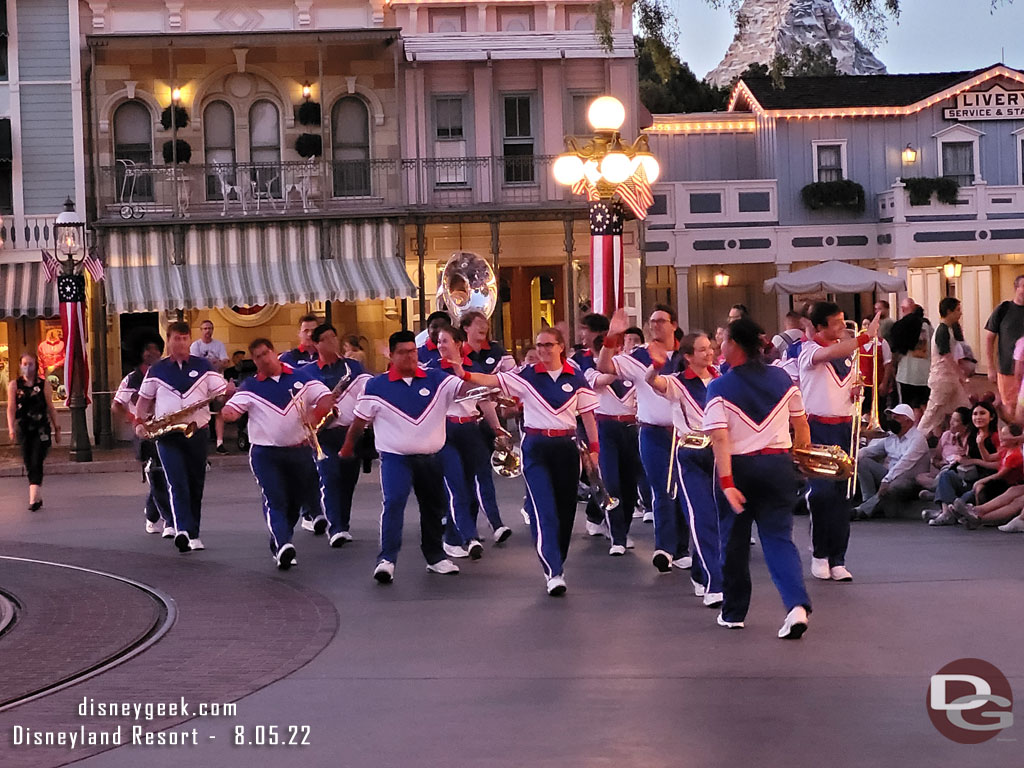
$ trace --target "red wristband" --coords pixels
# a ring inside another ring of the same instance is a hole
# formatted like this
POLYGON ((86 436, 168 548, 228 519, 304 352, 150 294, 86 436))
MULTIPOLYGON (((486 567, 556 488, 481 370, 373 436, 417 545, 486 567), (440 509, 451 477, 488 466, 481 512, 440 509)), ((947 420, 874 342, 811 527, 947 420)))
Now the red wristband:
POLYGON ((614 334, 606 334, 604 338, 603 345, 612 348, 622 348, 625 334, 619 333, 614 334))
POLYGON ((871 338, 867 333, 862 331, 857 337, 858 347, 864 347, 870 342, 871 338))
POLYGON ((590 453, 599 453, 599 444, 596 442, 592 442, 594 443, 589 444, 588 448, 590 453))
POLYGON ((460 378, 465 381, 470 381, 471 377, 471 373, 467 371, 463 370, 463 372, 460 378))
POLYGON ((727 476, 720 476, 719 481, 720 485, 723 490, 731 488, 735 488, 732 474, 727 476))

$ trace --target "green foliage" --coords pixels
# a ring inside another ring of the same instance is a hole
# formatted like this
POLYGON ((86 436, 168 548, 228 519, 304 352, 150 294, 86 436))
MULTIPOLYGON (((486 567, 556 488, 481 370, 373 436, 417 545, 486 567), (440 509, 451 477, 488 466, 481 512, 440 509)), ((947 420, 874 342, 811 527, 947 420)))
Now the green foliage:
POLYGON ((815 46, 803 46, 798 52, 797 59, 793 64, 789 74, 794 77, 815 76, 834 76, 838 74, 837 61, 833 55, 829 46, 825 42, 815 46))
MULTIPOLYGON (((180 164, 189 162, 192 155, 191 145, 186 141, 182 139, 178 139, 176 143, 177 145, 177 162, 180 164)), ((162 145, 162 153, 165 164, 172 164, 174 161, 174 149, 175 141, 169 140, 162 145)))
POLYGON ((716 87, 698 79, 686 65, 659 40, 649 38, 635 37, 637 57, 640 100, 649 111, 656 114, 713 111, 726 109, 730 90, 716 87))
MULTIPOLYGON (((180 106, 175 106, 174 109, 175 128, 180 129, 187 126, 190 119, 188 111, 184 108, 180 106)), ((172 129, 171 118, 171 106, 167 106, 163 111, 161 115, 161 125, 166 130, 172 129)))
POLYGON ((837 181, 825 182, 814 182, 803 187, 801 191, 801 197, 804 204, 809 210, 820 210, 826 208, 838 208, 862 213, 865 209, 865 195, 863 187, 859 183, 846 179, 837 181))
POLYGON ((322 136, 318 134, 304 133, 297 137, 295 144, 295 150, 301 157, 306 158, 322 155, 322 136))
POLYGON ((955 179, 943 177, 934 178, 930 177, 914 177, 910 178, 903 178, 902 181, 909 195, 909 201, 912 206, 929 205, 933 192, 939 202, 949 205, 956 205, 959 197, 959 184, 955 179))
POLYGON ((305 101, 298 107, 297 114, 298 121, 303 125, 312 126, 316 126, 321 124, 321 107, 318 102, 310 101, 305 101))

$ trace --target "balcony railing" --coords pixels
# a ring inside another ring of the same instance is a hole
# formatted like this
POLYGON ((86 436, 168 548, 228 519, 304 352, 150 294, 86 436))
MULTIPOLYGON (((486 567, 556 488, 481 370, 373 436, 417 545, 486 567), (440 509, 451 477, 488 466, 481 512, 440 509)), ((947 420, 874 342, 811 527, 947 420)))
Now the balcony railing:
POLYGON ((746 223, 773 223, 778 221, 778 200, 777 181, 773 179, 747 180, 696 181, 688 182, 663 182, 654 184, 655 206, 650 215, 651 225, 670 224, 678 227, 746 223), (661 196, 665 198, 664 205, 657 199, 661 196))
POLYGON ((142 166, 126 161, 101 169, 101 217, 107 219, 236 216, 278 216, 317 212, 354 212, 396 208, 458 208, 527 207, 572 200, 571 192, 555 182, 551 172, 552 156, 480 157, 447 159, 322 161, 267 163, 185 164, 177 166, 142 166))
POLYGON ((29 215, 17 218, 12 215, 5 215, 0 230, 0 235, 3 250, 9 251, 18 250, 37 250, 54 248, 54 233, 53 226, 57 214, 47 215, 29 215))
POLYGON ((1024 186, 990 186, 982 182, 960 188, 955 205, 939 202, 934 195, 926 205, 911 205, 908 192, 902 183, 897 182, 888 190, 876 196, 879 220, 898 222, 912 221, 924 216, 931 220, 948 219, 952 220, 963 219, 985 220, 989 218, 1024 218, 1024 186))

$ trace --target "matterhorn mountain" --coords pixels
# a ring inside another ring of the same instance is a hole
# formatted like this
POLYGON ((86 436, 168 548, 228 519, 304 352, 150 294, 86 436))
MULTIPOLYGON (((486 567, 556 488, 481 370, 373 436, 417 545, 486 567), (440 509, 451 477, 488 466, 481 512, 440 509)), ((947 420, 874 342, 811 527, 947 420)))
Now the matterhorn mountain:
POLYGON ((714 85, 726 86, 752 63, 770 64, 776 55, 785 54, 795 61, 800 50, 807 46, 814 47, 826 44, 837 61, 837 71, 843 74, 860 75, 884 74, 887 68, 856 37, 853 27, 842 18, 831 0, 744 0, 738 13, 739 27, 737 34, 720 64, 707 75, 706 80, 714 85))

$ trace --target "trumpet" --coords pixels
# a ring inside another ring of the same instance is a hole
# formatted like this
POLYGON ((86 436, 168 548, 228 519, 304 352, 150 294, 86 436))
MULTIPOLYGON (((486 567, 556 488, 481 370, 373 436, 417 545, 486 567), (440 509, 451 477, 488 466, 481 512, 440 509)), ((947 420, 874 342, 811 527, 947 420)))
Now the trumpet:
POLYGON ((606 513, 619 506, 619 500, 609 495, 598 467, 594 465, 587 447, 580 442, 578 448, 583 469, 588 481, 590 490, 602 512, 606 513))
POLYGON ((514 407, 516 401, 501 394, 501 389, 497 387, 479 386, 468 390, 461 396, 456 398, 453 402, 458 403, 464 402, 489 400, 499 405, 514 407))
POLYGON ((838 446, 813 444, 803 448, 793 448, 791 454, 801 473, 812 478, 825 478, 837 481, 848 480, 855 475, 855 463, 848 453, 838 446))
POLYGON ((158 418, 152 418, 144 422, 140 426, 145 435, 145 439, 156 439, 169 434, 180 433, 187 438, 192 437, 198 427, 195 421, 185 421, 189 416, 213 402, 218 397, 210 397, 158 418))

